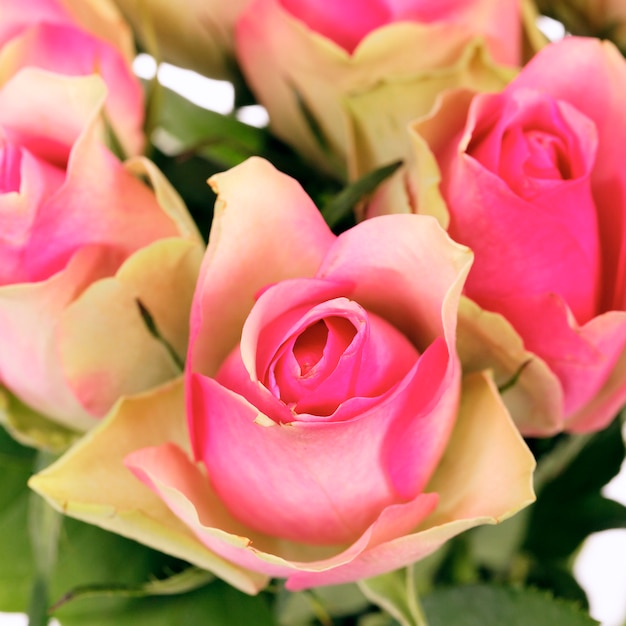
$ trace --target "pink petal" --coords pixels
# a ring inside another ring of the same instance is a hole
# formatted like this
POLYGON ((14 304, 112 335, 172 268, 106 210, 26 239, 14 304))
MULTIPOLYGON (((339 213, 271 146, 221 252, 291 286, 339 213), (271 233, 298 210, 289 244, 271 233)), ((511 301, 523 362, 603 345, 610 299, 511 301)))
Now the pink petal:
POLYGON ((376 518, 381 510, 399 498, 390 488, 386 469, 380 460, 389 424, 397 419, 398 410, 391 401, 381 404, 353 422, 297 422, 281 425, 272 422, 241 397, 225 389, 211 379, 196 375, 191 379, 187 413, 193 415, 196 426, 205 432, 202 444, 202 457, 215 490, 234 516, 250 527, 265 533, 316 545, 344 543, 353 539, 376 518), (246 463, 233 463, 233 458, 246 459, 246 463))
POLYGON ((460 291, 471 262, 472 256, 468 249, 452 242, 433 218, 414 215, 394 215, 373 218, 342 234, 331 248, 318 272, 317 277, 333 281, 350 283, 354 285, 351 297, 365 308, 390 322, 407 336, 419 350, 423 349, 438 336, 444 336, 451 347, 454 342, 454 328, 460 291))
POLYGON ((329 416, 343 401, 360 396, 373 397, 385 392, 402 379, 416 361, 419 354, 398 331, 377 316, 365 311, 354 301, 336 296, 351 296, 353 289, 351 285, 311 279, 295 279, 280 282, 264 291, 255 305, 243 329, 241 347, 243 359, 252 380, 259 380, 285 401, 295 403, 294 412, 329 416), (301 378, 299 366, 291 355, 291 367, 287 364, 294 340, 313 323, 326 318, 330 320, 350 320, 351 328, 356 329, 350 340, 334 358, 330 358, 331 351, 338 349, 332 343, 335 334, 331 331, 329 348, 320 354, 320 365, 301 378))
POLYGON ((94 420, 79 403, 69 388, 56 353, 56 330, 63 311, 89 284, 103 277, 112 275, 123 260, 109 249, 100 247, 85 247, 70 260, 64 271, 42 282, 0 287, 0 322, 3 349, 0 353, 0 381, 31 407, 71 427, 87 429, 94 424, 94 420))
POLYGON ((515 81, 515 88, 539 89, 552 96, 568 102, 595 122, 600 145, 592 178, 593 194, 598 213, 603 266, 603 280, 606 286, 601 306, 602 310, 623 309, 626 301, 626 246, 623 241, 626 230, 626 213, 623 208, 623 199, 626 195, 626 180, 621 162, 623 147, 626 143, 626 127, 623 116, 623 103, 626 98, 626 65, 622 56, 612 44, 591 38, 568 37, 562 41, 546 47, 530 61, 515 81))
POLYGON ((21 146, 38 157, 61 167, 66 166, 71 148, 99 109, 105 97, 104 85, 98 80, 80 80, 56 76, 35 68, 27 68, 12 78, 0 91, 0 125, 3 129, 7 140, 21 146))
POLYGON ((144 140, 142 128, 144 117, 144 97, 140 82, 133 74, 129 64, 113 46, 82 30, 69 21, 67 24, 40 24, 27 29, 11 42, 12 53, 11 60, 12 73, 16 73, 21 69, 30 66, 69 76, 85 76, 95 74, 101 75, 107 86, 107 95, 105 107, 108 114, 108 120, 116 132, 117 137, 129 154, 136 154, 141 151, 144 140))
MULTIPOLYGON (((563 301, 553 295, 549 294, 535 299, 526 299, 522 302, 510 300, 511 309, 507 317, 524 338, 526 348, 539 355, 559 378, 564 390, 564 414, 566 418, 582 411, 586 414, 585 405, 594 400, 594 396, 602 391, 626 347, 626 312, 613 312, 599 316, 580 326, 576 323, 563 301)), ((605 426, 614 416, 613 408, 618 398, 623 397, 625 386, 612 382, 614 400, 610 402, 603 393, 606 409, 584 420, 579 416, 574 419, 577 431, 591 430, 605 426)))
POLYGON ((507 317, 512 307, 512 299, 522 294, 529 298, 542 293, 558 293, 566 300, 581 322, 587 321, 596 313, 598 304, 598 242, 595 236, 595 204, 579 184, 565 184, 560 201, 552 203, 550 210, 520 198, 500 179, 469 157, 463 155, 454 165, 449 175, 446 195, 450 209, 450 235, 475 250, 476 259, 466 285, 466 294, 485 308, 487 299, 499 299, 504 308, 495 309, 507 317))
MULTIPOLYGON (((325 584, 324 580, 333 578, 336 568, 341 580, 345 577, 344 564, 351 570, 350 564, 373 543, 387 540, 396 534, 401 534, 415 527, 433 510, 437 502, 437 494, 422 494, 412 502, 387 508, 376 521, 357 541, 344 550, 338 552, 336 548, 296 545, 282 539, 275 539, 261 535, 243 526, 229 515, 215 495, 205 477, 176 446, 165 445, 157 448, 139 450, 126 457, 126 464, 140 480, 158 494, 178 517, 189 526, 203 544, 220 556, 244 567, 273 576, 286 577, 301 571, 305 577, 308 571, 317 584, 325 584)), ((349 581, 360 577, 351 571, 349 581)))
POLYGON ((258 158, 252 158, 240 165, 211 179, 218 196, 208 249, 199 279, 191 316, 190 355, 189 363, 192 370, 214 376, 222 362, 239 341, 243 324, 254 303, 256 294, 269 284, 292 277, 313 276, 334 238, 311 200, 294 180, 279 172, 268 162, 258 158))
POLYGON ((42 279, 63 268, 68 258, 84 245, 97 244, 115 247, 127 256, 157 239, 179 235, 178 225, 160 206, 154 193, 147 185, 133 175, 100 143, 93 127, 87 127, 72 149, 67 168, 67 178, 62 187, 40 208, 38 218, 33 227, 28 245, 24 247, 24 254, 28 254, 32 280, 42 279))
POLYGON ((440 500, 435 493, 422 494, 410 502, 386 508, 355 542, 344 549, 299 545, 261 535, 241 525, 227 513, 199 468, 193 465, 182 451, 171 445, 137 451, 125 459, 127 466, 165 501, 172 511, 189 526, 203 544, 222 557, 247 568, 273 576, 288 577, 287 585, 290 590, 352 581, 401 567, 426 556, 451 537, 478 524, 495 523, 508 517, 533 500, 531 479, 534 461, 503 406, 494 385, 481 375, 474 375, 466 380, 461 416, 443 463, 432 482, 432 489, 442 492, 440 500))
POLYGON ((384 0, 345 0, 340 3, 326 3, 313 0, 280 0, 280 4, 294 17, 305 23, 311 30, 330 39, 350 53, 356 48, 363 38, 373 30, 389 22, 391 17, 391 12, 384 0))

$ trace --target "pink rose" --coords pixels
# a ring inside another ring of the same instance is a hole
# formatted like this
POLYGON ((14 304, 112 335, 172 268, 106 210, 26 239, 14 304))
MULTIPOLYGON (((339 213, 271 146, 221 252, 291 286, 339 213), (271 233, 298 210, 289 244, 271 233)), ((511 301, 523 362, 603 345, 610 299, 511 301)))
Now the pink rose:
MULTIPOLYGON (((626 175, 620 159, 626 139, 623 104, 626 100, 626 63, 613 45, 590 39, 569 38, 542 50, 501 94, 466 97, 454 93, 443 99, 437 112, 414 127, 433 152, 441 174, 441 193, 449 211, 449 233, 454 239, 471 247, 477 256, 464 292, 482 308, 502 315, 522 337, 525 349, 543 361, 554 380, 545 399, 552 404, 552 415, 543 424, 537 413, 522 429, 529 434, 544 434, 564 428, 571 431, 589 431, 604 428, 626 400, 626 175)), ((426 173, 428 154, 423 150, 415 185, 425 197, 429 186, 422 181, 438 179, 426 173)), ((425 200, 418 205, 419 212, 429 212, 436 205, 425 200)))
POLYGON ((433 25, 442 35, 449 30, 469 31, 486 36, 491 42, 494 55, 502 63, 517 64, 520 58, 519 10, 514 2, 486 2, 479 0, 444 0, 434 3, 428 0, 351 0, 337 4, 313 0, 278 0, 278 4, 293 17, 299 20, 311 30, 325 37, 351 53, 375 30, 399 22, 410 22, 433 25))
MULTIPOLYGON (((468 250, 451 242, 433 218, 412 215, 388 216, 365 222, 336 238, 299 185, 263 160, 253 159, 211 181, 219 195, 210 239, 193 302, 186 382, 187 417, 194 460, 187 455, 188 442, 163 436, 163 445, 134 451, 125 462, 191 530, 205 549, 234 564, 270 576, 286 577, 290 590, 349 581, 398 568, 424 556, 465 528, 505 517, 530 501, 533 460, 503 408, 494 387, 481 375, 466 381, 461 401, 461 371, 454 347, 457 301, 472 258, 468 250)), ((85 500, 59 479, 79 457, 35 481, 36 489, 52 498, 74 503, 85 500)), ((111 465, 111 453, 95 438, 77 455, 111 465)), ((112 428, 133 433, 131 419, 121 411, 101 431, 105 442, 112 428)), ((171 390, 128 411, 155 414, 148 404, 162 406, 171 390)), ((160 546, 151 533, 126 526, 124 532, 160 546)), ((142 434, 123 437, 136 447, 142 434)), ((169 408, 170 422, 177 413, 169 408)), ((71 505, 73 512, 87 508, 71 505)), ((126 481, 117 491, 129 489, 126 481)))
MULTIPOLYGON (((151 163, 139 157, 123 165, 101 142, 100 112, 107 91, 98 76, 70 78, 31 68, 22 70, 0 89, 0 331, 2 346, 0 354, 0 383, 26 405, 68 427, 82 430, 94 424, 121 395, 146 389, 178 374, 180 370, 168 349, 149 332, 138 303, 146 309, 172 350, 184 359, 187 336, 187 316, 201 251, 193 225, 178 197, 151 163), (169 310, 168 299, 179 297, 176 313, 169 310), (140 175, 148 179, 153 189, 139 180, 140 175)), ((19 412, 17 403, 7 410, 19 412)))
POLYGON ((346 99, 378 88, 381 83, 392 83, 396 91, 386 97, 384 112, 370 110, 371 125, 404 128, 407 122, 402 114, 408 101, 427 113, 439 89, 467 84, 481 90, 493 88, 494 73, 489 62, 490 54, 498 63, 515 64, 520 63, 522 19, 518 0, 448 0, 444 2, 373 0, 336 3, 313 0, 254 0, 241 15, 236 28, 237 57, 253 92, 268 111, 273 132, 320 167, 337 176, 342 176, 346 161, 352 175, 354 153, 348 137, 346 99))
POLYGON ((105 108, 108 120, 116 134, 116 138, 129 155, 140 154, 143 148, 144 99, 141 84, 132 71, 131 65, 133 57, 132 35, 113 5, 102 2, 96 3, 92 0, 0 0, 0 86, 23 67, 33 66, 69 76, 80 76, 98 73, 106 83, 108 92, 105 108))

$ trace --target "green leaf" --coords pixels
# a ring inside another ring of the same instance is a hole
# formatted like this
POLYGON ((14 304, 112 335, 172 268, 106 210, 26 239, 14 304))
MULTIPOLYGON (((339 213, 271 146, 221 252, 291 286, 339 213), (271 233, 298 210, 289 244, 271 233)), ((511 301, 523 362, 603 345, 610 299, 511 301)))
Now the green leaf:
MULTIPOLYGON (((62 524, 62 515, 34 492, 30 492, 28 516, 29 530, 36 573, 32 587, 28 612, 29 626, 46 626, 48 622, 47 610, 49 605, 49 598, 48 594, 51 577, 56 563, 60 529, 62 524)), ((57 456, 41 450, 36 457, 35 471, 41 471, 54 460, 57 456)))
POLYGON ((624 458, 625 449, 621 431, 621 422, 618 418, 606 429, 594 435, 572 461, 540 490, 538 499, 530 511, 530 518, 524 548, 536 556, 538 560, 553 559, 567 559, 589 534, 612 528, 626 528, 626 506, 603 497, 600 491, 619 471, 624 458))
POLYGON ((275 608, 278 624, 282 626, 304 626, 315 623, 328 621, 334 618, 362 612, 370 604, 356 584, 343 584, 324 587, 301 592, 290 592, 283 589, 278 595, 275 608))
POLYGON ((324 218, 330 227, 334 228, 351 216, 355 208, 364 198, 370 194, 386 179, 390 176, 403 164, 400 160, 372 171, 368 173, 346 187, 326 204, 321 211, 324 218))
POLYGON ((14 438, 22 444, 39 448, 53 452, 60 452, 66 449, 79 438, 80 434, 59 424, 35 411, 23 403, 6 389, 0 387, 0 421, 14 438))
POLYGON ((409 567, 364 580, 358 582, 361 590, 368 599, 386 611, 403 626, 427 626, 417 595, 413 567, 409 567))
POLYGON ((169 626, 173 624, 210 624, 214 626, 237 624, 258 624, 262 626, 274 626, 270 611, 263 596, 250 597, 219 581, 206 584, 212 576, 194 569, 190 570, 183 562, 145 547, 135 542, 66 517, 59 546, 58 560, 51 582, 50 597, 57 601, 76 588, 88 591, 64 604, 53 613, 63 626, 169 626), (171 595, 197 585, 205 585, 193 592, 171 595), (146 592, 153 594, 145 597, 146 592))
POLYGON ((586 593, 580 585, 567 565, 561 563, 547 560, 533 562, 526 576, 526 585, 547 590, 556 597, 575 602, 584 609, 588 609, 589 605, 586 593))
POLYGON ((535 590, 500 587, 484 585, 473 585, 437 590, 422 599, 429 626, 553 626, 557 625, 578 626, 591 626, 598 623, 580 610, 576 604, 555 599, 546 593, 535 590))
POLYGON ((0 611, 13 612, 24 612, 27 608, 31 592, 31 586, 35 576, 35 570, 28 531, 28 517, 29 491, 26 483, 32 472, 35 454, 34 450, 19 445, 0 426, 0 611))
POLYGON ((72 612, 56 614, 62 626, 171 626, 175 624, 193 625, 228 626, 238 625, 275 626, 268 605, 264 596, 251 597, 239 592, 225 583, 217 580, 207 586, 190 593, 172 596, 156 596, 140 599, 102 598, 72 602, 72 612))
POLYGON ((268 134, 266 130, 254 127, 241 122, 235 118, 199 107, 170 89, 161 87, 158 93, 158 113, 152 138, 159 148, 169 154, 195 154, 203 157, 214 163, 220 169, 227 169, 240 163, 248 157, 263 152, 268 134))
POLYGON ((105 584, 83 585, 69 591, 49 609, 53 612, 66 603, 80 598, 113 597, 139 598, 148 596, 175 595, 195 590, 207 584, 215 579, 215 575, 209 572, 196 567, 189 567, 181 572, 163 579, 149 580, 142 584, 133 585, 115 584, 105 584))

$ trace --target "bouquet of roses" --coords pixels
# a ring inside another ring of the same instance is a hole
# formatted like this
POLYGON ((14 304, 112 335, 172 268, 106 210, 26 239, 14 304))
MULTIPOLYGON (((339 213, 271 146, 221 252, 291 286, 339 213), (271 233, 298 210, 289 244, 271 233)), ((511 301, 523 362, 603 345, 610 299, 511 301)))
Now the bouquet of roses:
POLYGON ((626 403, 626 90, 626 6, 614 3, 501 0, 353 0, 335 4, 317 0, 185 0, 0 0, 0 477, 0 610, 28 612, 30 626, 44 625, 52 614, 63 626, 191 624, 285 626, 592 625, 586 594, 572 574, 574 556, 591 532, 626 526, 626 507, 601 493, 625 459, 620 410, 626 403), (226 115, 203 109, 160 83, 158 73, 143 81, 132 72, 137 52, 232 83, 236 106, 226 115), (560 21, 571 35, 551 43, 537 26, 540 13, 560 21), (263 105, 270 122, 259 127, 240 121, 247 107, 263 105))

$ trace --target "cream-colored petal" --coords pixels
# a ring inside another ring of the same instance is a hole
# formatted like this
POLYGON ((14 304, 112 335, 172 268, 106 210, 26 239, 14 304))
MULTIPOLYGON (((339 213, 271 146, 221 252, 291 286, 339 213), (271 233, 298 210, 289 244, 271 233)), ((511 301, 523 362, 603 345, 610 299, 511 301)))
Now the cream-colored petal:
POLYGON ((498 314, 483 310, 471 300, 463 297, 460 304, 457 332, 457 349, 465 372, 474 372, 488 369, 492 371, 495 383, 502 389, 502 397, 518 428, 524 434, 530 436, 550 436, 562 430, 563 394, 559 380, 542 359, 524 349, 523 341, 506 319, 498 314))
POLYGON ((460 411, 456 426, 443 458, 433 479, 426 489, 441 494, 438 509, 421 526, 431 528, 457 520, 470 519, 474 517, 484 519, 484 523, 496 523, 506 519, 535 500, 532 477, 536 463, 532 454, 524 442, 499 395, 491 377, 486 372, 478 372, 464 377, 460 411))
POLYGON ((211 571, 242 591, 255 593, 265 586, 267 579, 263 576, 249 572, 222 559, 204 547, 186 526, 168 508, 161 499, 132 475, 124 465, 124 458, 132 452, 141 448, 172 442, 188 451, 182 379, 179 379, 151 392, 122 400, 103 421, 57 462, 31 478, 29 485, 56 508, 73 517, 133 539, 211 571))
POLYGON ((123 54, 130 65, 135 53, 132 33, 128 25, 124 21, 112 0, 61 0, 61 4, 69 11, 74 19, 84 28, 110 43, 123 54))
POLYGON ((449 224, 449 213, 439 188, 441 173, 435 154, 452 140, 456 134, 461 132, 465 124, 468 108, 476 92, 468 89, 448 90, 441 95, 430 112, 412 123, 410 127, 412 150, 408 170, 407 184, 413 196, 414 212, 431 215, 437 218, 442 227, 447 228, 449 224))
POLYGON ((122 395, 140 393, 179 375, 185 358, 189 332, 189 313, 203 252, 202 244, 182 239, 173 238, 160 240, 140 250, 127 259, 114 277, 92 283, 64 312, 56 333, 59 356, 66 380, 81 403, 92 415, 103 416, 122 395), (142 313, 147 312, 156 329, 150 329, 142 313))
POLYGON ((104 415, 122 395, 137 393, 158 385, 177 376, 181 370, 164 345, 152 335, 143 319, 135 294, 127 286, 113 278, 96 281, 74 302, 65 310, 57 329, 57 337, 59 356, 66 380, 76 396, 89 413, 99 417, 104 415))
POLYGON ((57 325, 64 311, 90 284, 113 274, 119 266, 120 259, 107 248, 95 246, 86 246, 74 255, 64 270, 44 281, 4 286, 0 288, 0 325, 3 349, 0 353, 0 376, 4 385, 29 406, 53 419, 67 428, 86 430, 92 427, 96 421, 77 400, 68 385, 60 366, 56 343, 57 325))
POLYGON ((357 178, 376 168, 399 159, 408 159, 411 148, 408 133, 409 121, 428 114, 440 93, 450 89, 466 88, 476 92, 499 91, 514 77, 514 70, 494 64, 482 40, 474 40, 464 50, 461 56, 450 66, 426 69, 418 73, 386 76, 370 88, 346 96, 344 100, 348 121, 348 165, 351 178, 357 178))
POLYGON ((181 361, 185 360, 189 336, 189 317, 192 300, 204 252, 204 245, 199 242, 174 238, 161 240, 140 250, 127 259, 118 272, 116 279, 125 285, 142 303, 149 312, 161 337, 174 349, 181 361))
POLYGON ((192 311, 190 345, 193 351, 191 358, 193 368, 207 375, 215 375, 224 360, 240 340, 241 330, 260 290, 273 283, 290 278, 312 277, 335 239, 313 202, 296 181, 275 169, 273 165, 264 159, 253 157, 234 168, 214 176, 209 181, 218 196, 207 251, 202 266, 192 311))
MULTIPOLYGON (((169 0, 115 0, 122 12, 131 23, 137 36, 149 53, 155 55, 157 59, 167 61, 218 78, 227 78, 233 74, 234 65, 233 38, 232 30, 237 17, 251 0, 186 0, 184 7, 169 0)), ((82 0, 70 0, 75 3, 82 0)))

